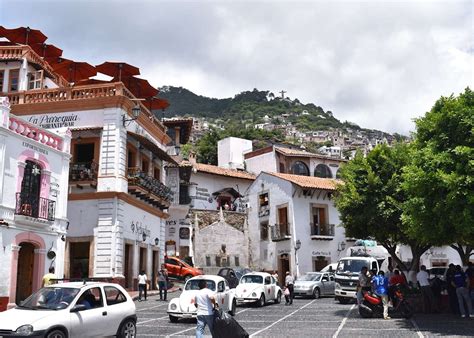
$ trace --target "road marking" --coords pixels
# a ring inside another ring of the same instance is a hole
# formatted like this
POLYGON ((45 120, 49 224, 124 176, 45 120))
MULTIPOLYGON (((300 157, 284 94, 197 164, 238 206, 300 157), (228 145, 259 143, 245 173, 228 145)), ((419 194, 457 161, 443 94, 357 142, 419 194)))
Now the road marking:
POLYGON ((151 307, 141 309, 137 310, 136 311, 136 312, 140 312, 145 311, 151 309, 152 309, 166 305, 168 305, 167 303, 165 304, 161 304, 151 307))
POLYGON ((236 313, 237 316, 239 314, 247 311, 251 309, 247 308, 243 310, 236 313))
POLYGON ((155 318, 147 320, 141 322, 137 322, 136 326, 137 325, 139 325, 149 322, 162 319, 167 318, 168 318, 168 316, 164 316, 164 317, 155 318))
POLYGON ((333 338, 337 338, 339 334, 346 322, 351 312, 354 308, 357 305, 353 304, 342 321, 338 328, 336 332, 333 336, 333 338))
POLYGON ((258 334, 270 328, 278 323, 291 316, 297 312, 305 308, 310 305, 316 301, 316 299, 314 299, 314 300, 300 308, 285 316, 266 327, 256 332, 249 336, 249 338, 254 337, 258 334))
POLYGON ((415 329, 418 336, 418 337, 423 338, 424 338, 424 336, 420 330, 419 326, 417 324, 413 318, 411 318, 410 321, 415 329))

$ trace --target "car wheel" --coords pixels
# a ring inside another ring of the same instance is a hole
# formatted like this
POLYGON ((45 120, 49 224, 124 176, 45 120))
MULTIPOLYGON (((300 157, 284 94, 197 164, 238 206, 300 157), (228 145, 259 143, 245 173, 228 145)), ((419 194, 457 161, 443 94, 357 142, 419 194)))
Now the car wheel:
POLYGON ((262 294, 258 301, 258 305, 259 307, 263 307, 265 304, 265 298, 264 294, 262 294))
POLYGON ((119 330, 119 334, 117 336, 120 338, 135 338, 137 333, 135 320, 134 321, 130 319, 122 323, 122 324, 119 330))
POLYGON ((313 298, 315 299, 319 299, 321 295, 320 290, 319 288, 315 288, 313 291, 313 298))
POLYGON ((65 338, 67 337, 63 330, 58 329, 54 329, 51 331, 47 333, 46 338, 65 338))
POLYGON ((235 298, 232 303, 231 308, 229 312, 229 313, 231 316, 235 316, 236 312, 236 303, 235 298))
POLYGON ((275 304, 279 304, 281 302, 281 298, 282 296, 281 292, 278 292, 277 296, 274 301, 275 301, 275 304))
POLYGON ((169 318, 170 322, 175 323, 177 323, 179 318, 171 315, 169 315, 169 318))
POLYGON ((184 276, 184 282, 187 282, 189 279, 193 277, 192 275, 188 274, 189 275, 184 276))

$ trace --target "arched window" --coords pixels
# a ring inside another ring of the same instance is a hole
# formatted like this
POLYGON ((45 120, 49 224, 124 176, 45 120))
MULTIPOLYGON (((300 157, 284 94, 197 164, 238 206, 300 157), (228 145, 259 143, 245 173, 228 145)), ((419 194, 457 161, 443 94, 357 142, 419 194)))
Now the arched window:
POLYGON ((300 161, 297 161, 293 164, 292 169, 292 173, 296 175, 301 175, 308 176, 310 175, 309 172, 308 166, 304 163, 300 161))
POLYGON ((330 169, 327 165, 323 164, 318 164, 315 169, 314 175, 315 177, 326 178, 332 178, 332 174, 330 169))
POLYGON ((41 167, 36 163, 32 161, 27 160, 25 165, 23 179, 21 185, 21 191, 19 195, 20 201, 19 205, 21 209, 21 214, 34 217, 38 217, 41 185, 41 167))

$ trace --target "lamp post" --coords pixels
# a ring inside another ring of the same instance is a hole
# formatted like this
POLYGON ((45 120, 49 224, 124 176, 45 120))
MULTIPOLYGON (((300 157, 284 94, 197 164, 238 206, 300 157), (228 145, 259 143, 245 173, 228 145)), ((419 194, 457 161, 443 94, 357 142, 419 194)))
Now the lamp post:
POLYGON ((296 279, 298 279, 299 275, 299 267, 297 251, 301 248, 301 242, 298 238, 295 242, 294 251, 295 249, 295 255, 296 273, 296 279))

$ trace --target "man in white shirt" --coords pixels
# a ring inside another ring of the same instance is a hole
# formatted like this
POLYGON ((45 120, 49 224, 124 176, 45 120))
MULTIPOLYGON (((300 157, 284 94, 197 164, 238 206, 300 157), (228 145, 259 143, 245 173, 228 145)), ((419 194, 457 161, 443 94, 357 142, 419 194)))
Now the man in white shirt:
POLYGON ((206 280, 199 280, 198 286, 200 290, 195 295, 194 303, 197 308, 197 317, 196 338, 200 338, 204 336, 204 332, 206 325, 208 325, 212 335, 213 329, 213 324, 214 320, 213 309, 216 303, 214 295, 212 291, 207 288, 207 284, 206 280))
POLYGON ((416 277, 420 287, 423 299, 424 307, 424 312, 426 313, 430 313, 434 310, 435 310, 434 296, 432 292, 429 280, 429 275, 427 271, 426 270, 426 266, 422 265, 419 272, 417 273, 416 277))
POLYGON ((290 293, 289 297, 289 301, 288 305, 292 305, 294 296, 294 278, 290 273, 288 270, 286 273, 285 281, 285 285, 288 289, 290 293))

